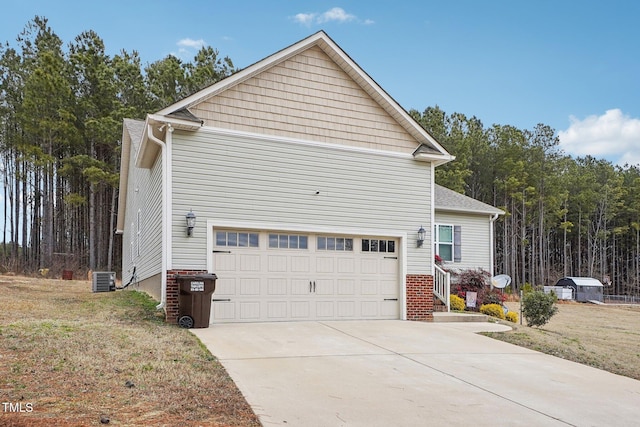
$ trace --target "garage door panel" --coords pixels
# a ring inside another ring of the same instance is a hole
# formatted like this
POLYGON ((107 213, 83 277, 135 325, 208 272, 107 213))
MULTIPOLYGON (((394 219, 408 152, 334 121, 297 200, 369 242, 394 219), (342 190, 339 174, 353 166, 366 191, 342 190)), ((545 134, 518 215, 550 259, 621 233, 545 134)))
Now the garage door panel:
POLYGON ((244 255, 240 255, 240 270, 243 272, 257 272, 261 271, 261 259, 260 255, 256 254, 246 255, 242 254, 244 255))
POLYGON ((315 284, 314 290, 314 294, 323 296, 328 295, 333 295, 336 293, 335 290, 336 285, 334 279, 317 279, 319 280, 314 280, 315 284))
POLYGON ((253 302, 240 302, 238 303, 240 314, 240 319, 245 321, 249 320, 253 320, 255 321, 260 320, 260 302, 255 301, 253 302))
POLYGON ((351 296, 355 296, 355 279, 338 279, 337 284, 337 294, 341 296, 345 296, 346 295, 351 296))
POLYGON ((247 296, 260 296, 260 278, 244 278, 240 280, 240 295, 247 296))
POLYGON ((231 302, 214 302, 215 310, 212 310, 212 318, 216 321, 231 321, 236 319, 235 303, 231 302))
POLYGON ((288 281, 286 278, 268 278, 268 295, 273 296, 282 296, 287 295, 288 281))
POLYGON ((316 259, 316 273, 334 273, 334 258, 332 257, 318 256, 316 259))
POLYGON ((337 263, 338 261, 338 273, 345 274, 355 273, 356 270, 355 265, 356 264, 355 259, 351 258, 338 258, 337 263))
POLYGON ((310 295, 312 287, 311 281, 306 279, 300 279, 292 278, 291 281, 291 294, 298 296, 306 295, 310 295))
POLYGON ((220 273, 231 272, 236 272, 236 255, 220 253, 215 255, 216 267, 216 271, 220 273))
POLYGON ((236 278, 226 278, 225 279, 223 275, 216 280, 216 284, 215 295, 218 296, 220 295, 225 296, 234 296, 236 293, 236 278))
POLYGON ((287 312, 288 303, 285 299, 285 301, 271 301, 267 302, 267 317, 271 320, 277 320, 288 317, 287 312))
POLYGON ((361 316, 364 317, 368 317, 372 318, 378 316, 378 304, 380 304, 376 301, 362 301, 360 304, 361 316))
POLYGON ((294 319, 308 319, 310 316, 310 301, 293 301, 290 303, 291 311, 291 317, 294 319))
POLYGON ((397 284, 395 281, 391 280, 381 280, 380 283, 380 293, 381 295, 386 297, 391 296, 397 296, 398 291, 397 290, 397 284))
POLYGON ((310 266, 310 258, 307 256, 291 256, 291 271, 295 273, 308 273, 311 271, 310 266))
POLYGON ((285 272, 288 270, 287 265, 287 257, 282 255, 268 255, 268 273, 279 272, 285 272))
POLYGON ((376 280, 367 280, 363 279, 362 281, 361 279, 361 294, 364 295, 374 295, 378 294, 378 281, 376 280))
POLYGON ((397 271, 397 259, 389 258, 383 258, 380 263, 380 273, 383 274, 395 274, 397 271))
POLYGON ((360 273, 363 274, 377 274, 378 272, 378 266, 379 260, 377 259, 367 258, 363 258, 360 262, 360 273))
POLYGON ((356 311, 355 309, 356 305, 356 301, 338 301, 336 305, 337 305, 337 314, 339 318, 352 318, 356 317, 356 311))
POLYGON ((399 307, 397 301, 389 300, 385 300, 380 303, 380 310, 382 318, 398 318, 399 312, 399 307))
MULTIPOLYGON (((249 231, 258 237, 254 246, 233 247, 229 240, 219 246, 214 244, 213 270, 218 276, 214 299, 227 299, 231 301, 213 301, 211 318, 213 323, 328 319, 397 319, 399 315, 399 261, 393 252, 375 252, 373 243, 366 251, 358 238, 335 238, 334 242, 350 240, 350 244, 319 246, 319 236, 301 233, 297 234, 249 231)), ((241 232, 230 230, 227 235, 241 232)), ((332 238, 326 237, 324 242, 330 242, 332 238)))
POLYGON ((316 301, 315 305, 316 309, 316 317, 321 318, 335 318, 335 312, 334 307, 335 303, 332 299, 331 301, 316 301))

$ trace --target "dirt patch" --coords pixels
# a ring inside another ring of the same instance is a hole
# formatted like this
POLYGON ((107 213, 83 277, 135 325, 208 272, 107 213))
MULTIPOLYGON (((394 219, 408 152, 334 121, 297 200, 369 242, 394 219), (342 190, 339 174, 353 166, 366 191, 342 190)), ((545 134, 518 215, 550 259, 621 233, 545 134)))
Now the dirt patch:
POLYGON ((141 293, 126 291, 92 294, 90 282, 22 278, 18 277, 0 277, 0 294, 3 302, 0 314, 0 401, 12 404, 0 406, 0 424, 14 426, 49 426, 100 425, 108 420, 110 425, 145 426, 151 425, 210 426, 260 426, 257 418, 224 369, 197 339, 186 330, 164 323, 155 308, 156 302, 141 293))
MULTIPOLYGON (((505 333, 489 333, 485 335, 508 342, 632 378, 640 380, 640 306, 599 305, 571 302, 560 302, 558 312, 547 324, 540 328, 533 328, 517 324, 507 323, 515 329, 505 333)), ((510 309, 519 313, 520 308, 518 302, 507 302, 506 304, 510 309)))

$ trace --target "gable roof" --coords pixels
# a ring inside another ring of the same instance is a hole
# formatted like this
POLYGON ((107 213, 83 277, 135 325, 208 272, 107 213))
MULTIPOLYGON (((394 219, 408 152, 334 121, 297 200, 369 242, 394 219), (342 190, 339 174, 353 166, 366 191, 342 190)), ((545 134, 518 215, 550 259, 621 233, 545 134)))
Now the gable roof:
POLYGON ((457 192, 436 184, 434 198, 435 210, 457 212, 472 213, 476 214, 503 215, 505 212, 497 208, 457 192))
POLYGON ((416 151, 414 155, 415 159, 430 161, 437 165, 445 163, 455 159, 425 130, 388 94, 365 72, 323 31, 320 31, 240 71, 200 91, 157 112, 153 117, 157 119, 161 117, 174 117, 181 112, 188 112, 189 108, 221 93, 269 69, 306 50, 317 47, 324 52, 390 116, 409 134, 416 140, 416 151), (421 150, 422 145, 426 148, 421 150))
POLYGON ((116 233, 121 234, 124 229, 124 222, 127 196, 126 191, 128 187, 130 156, 136 153, 144 133, 145 123, 144 121, 129 119, 124 119, 123 124, 123 131, 121 153, 121 164, 118 200, 118 209, 116 233))

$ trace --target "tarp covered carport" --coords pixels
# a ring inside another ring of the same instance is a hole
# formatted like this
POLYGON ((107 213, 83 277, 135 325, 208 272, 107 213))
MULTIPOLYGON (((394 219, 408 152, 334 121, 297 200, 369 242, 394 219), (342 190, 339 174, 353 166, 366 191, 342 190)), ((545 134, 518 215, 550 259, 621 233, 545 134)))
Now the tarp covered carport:
POLYGON ((603 302, 603 285, 598 279, 587 277, 564 277, 556 283, 556 287, 572 288, 576 301, 583 302, 594 301, 603 302))

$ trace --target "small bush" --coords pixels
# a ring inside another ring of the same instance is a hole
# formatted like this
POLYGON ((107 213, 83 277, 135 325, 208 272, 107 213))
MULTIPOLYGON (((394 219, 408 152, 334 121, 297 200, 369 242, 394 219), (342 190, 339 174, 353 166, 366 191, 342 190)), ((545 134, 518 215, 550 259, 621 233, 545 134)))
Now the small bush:
POLYGON ((546 294, 540 291, 533 291, 523 295, 522 308, 523 317, 526 319, 528 326, 537 327, 545 325, 550 319, 556 313, 558 309, 555 305, 557 299, 555 295, 551 294, 546 294))
POLYGON ((505 316, 505 319, 513 323, 517 323, 518 321, 518 315, 517 313, 512 311, 508 311, 505 316))
POLYGON ((450 309, 456 311, 464 311, 466 305, 464 300, 458 296, 451 293, 450 298, 450 309))
POLYGON ((525 283, 522 287, 522 291, 524 295, 528 294, 529 293, 534 291, 534 290, 533 286, 529 283, 525 283))
POLYGON ((480 307, 480 313, 481 313, 504 320, 505 318, 504 310, 502 306, 498 304, 485 304, 480 307))
POLYGON ((502 304, 506 299, 505 295, 500 291, 495 289, 492 291, 486 292, 483 298, 482 304, 495 304, 502 305, 502 304))

